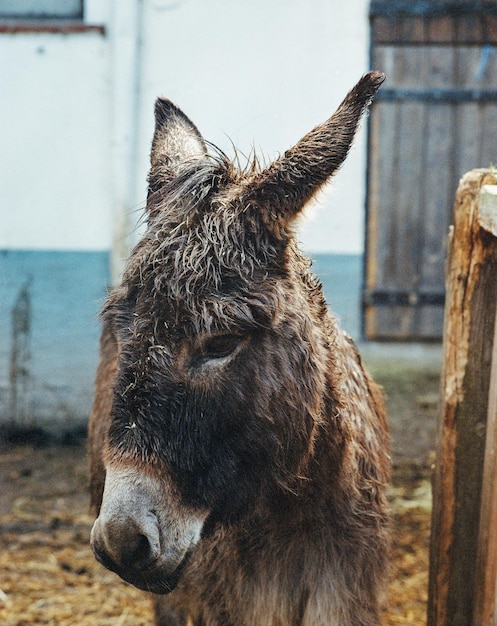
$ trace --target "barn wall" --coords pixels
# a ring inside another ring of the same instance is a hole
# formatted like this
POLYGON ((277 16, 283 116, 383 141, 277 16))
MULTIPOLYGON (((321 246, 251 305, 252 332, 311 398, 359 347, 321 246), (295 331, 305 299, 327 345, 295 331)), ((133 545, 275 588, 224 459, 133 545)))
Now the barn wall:
POLYGON ((0 126, 1 183, 0 188, 0 425, 72 429, 85 422, 88 413, 98 349, 98 309, 109 280, 109 251, 112 245, 112 197, 109 122, 110 75, 108 42, 100 30, 67 34, 42 32, 0 33, 0 83, 2 87, 0 126))
POLYGON ((109 150, 109 56, 105 37, 97 31, 73 34, 47 33, 0 34, 0 82, 2 86, 0 128, 1 137, 0 154, 2 166, 0 248, 7 249, 103 250, 110 248, 112 228, 110 207, 111 201, 109 150))
MULTIPOLYGON (((353 82, 367 69, 367 0, 338 5, 322 0, 307 4, 299 1, 236 3, 226 0, 196 0, 173 2, 166 0, 85 0, 84 22, 53 26, 0 21, 0 137, 0 425, 38 426, 62 429, 84 425, 91 403, 94 371, 98 356, 98 312, 108 284, 120 274, 121 262, 138 235, 136 226, 146 193, 146 175, 153 122, 153 102, 157 95, 169 96, 192 117, 206 137, 232 155, 232 141, 247 155, 253 148, 270 160, 331 114, 353 82)), ((346 273, 347 294, 332 296, 333 307, 355 328, 363 234, 365 135, 364 129, 334 186, 320 197, 320 210, 300 231, 307 251, 342 254, 335 265, 330 257, 322 257, 317 264, 329 276, 346 273)))

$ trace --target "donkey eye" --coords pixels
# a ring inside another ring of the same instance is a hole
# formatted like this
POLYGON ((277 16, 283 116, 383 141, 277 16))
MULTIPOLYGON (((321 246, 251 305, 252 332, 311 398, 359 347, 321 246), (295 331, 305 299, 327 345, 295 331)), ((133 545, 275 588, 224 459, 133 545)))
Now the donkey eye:
POLYGON ((202 348, 202 357, 205 359, 218 359, 226 357, 233 353, 243 339, 242 335, 232 334, 225 334, 212 337, 205 342, 202 348))

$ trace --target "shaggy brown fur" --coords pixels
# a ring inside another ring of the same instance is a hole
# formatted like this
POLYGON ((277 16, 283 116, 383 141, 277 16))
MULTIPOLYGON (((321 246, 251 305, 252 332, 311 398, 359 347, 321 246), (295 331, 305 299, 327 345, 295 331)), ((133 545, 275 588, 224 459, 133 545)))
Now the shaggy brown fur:
POLYGON ((147 231, 131 255, 121 284, 110 296, 103 314, 104 326, 95 400, 89 427, 92 501, 99 514, 91 535, 96 558, 138 587, 165 595, 156 600, 157 625, 172 626, 371 626, 379 624, 378 605, 388 560, 388 515, 384 492, 389 474, 389 437, 380 392, 365 371, 352 341, 340 330, 328 310, 320 286, 297 247, 292 227, 303 206, 344 161, 361 117, 384 78, 372 72, 361 79, 329 121, 316 128, 266 169, 239 170, 219 152, 210 153, 198 130, 184 114, 167 100, 158 100, 151 163, 147 231))

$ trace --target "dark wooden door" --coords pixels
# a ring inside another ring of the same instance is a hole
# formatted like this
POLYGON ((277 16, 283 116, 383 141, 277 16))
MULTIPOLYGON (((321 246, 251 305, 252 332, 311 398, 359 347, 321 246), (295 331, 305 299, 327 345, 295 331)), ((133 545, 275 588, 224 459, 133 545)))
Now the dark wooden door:
POLYGON ((363 311, 363 333, 370 339, 405 340, 436 340, 441 338, 443 322, 445 241, 450 223, 455 193, 459 179, 468 170, 497 164, 497 2, 458 2, 375 0, 370 5, 371 37, 371 67, 386 72, 387 78, 373 106, 369 127, 367 232, 363 311))

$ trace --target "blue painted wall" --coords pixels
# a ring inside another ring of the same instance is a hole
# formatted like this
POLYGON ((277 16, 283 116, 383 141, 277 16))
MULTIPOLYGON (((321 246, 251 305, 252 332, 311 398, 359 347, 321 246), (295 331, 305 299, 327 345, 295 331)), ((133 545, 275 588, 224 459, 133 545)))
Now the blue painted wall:
MULTIPOLYGON (((100 328, 98 316, 109 282, 109 255, 105 252, 64 252, 12 251, 0 251, 0 426, 17 427, 22 429, 35 427, 54 432, 70 431, 85 426, 92 401, 95 371, 98 360, 98 347, 100 328)), ((320 278, 330 307, 341 320, 341 325, 355 338, 360 336, 360 310, 359 306, 362 260, 360 255, 315 254, 313 269, 320 278)))
POLYGON ((328 304, 333 313, 338 317, 341 327, 347 331, 357 342, 361 336, 361 308, 360 301, 361 297, 362 281, 363 256, 358 254, 315 254, 310 256, 314 259, 313 270, 321 280, 328 304))
POLYGON ((37 426, 50 430, 71 430, 85 422, 91 405, 94 375, 98 354, 99 323, 98 314, 109 280, 109 255, 105 252, 49 252, 0 250, 0 424, 23 428, 37 426))

